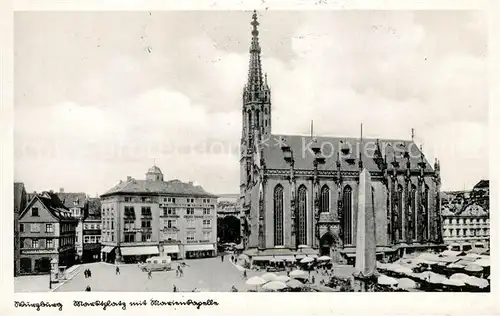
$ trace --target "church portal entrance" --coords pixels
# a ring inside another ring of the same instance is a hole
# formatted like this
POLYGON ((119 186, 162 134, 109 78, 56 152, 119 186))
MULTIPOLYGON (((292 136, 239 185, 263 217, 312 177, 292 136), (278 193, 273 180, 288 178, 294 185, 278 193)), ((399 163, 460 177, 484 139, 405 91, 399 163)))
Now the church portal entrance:
POLYGON ((323 256, 331 256, 331 248, 334 244, 335 243, 335 239, 331 233, 327 232, 321 237, 320 242, 320 255, 323 256))

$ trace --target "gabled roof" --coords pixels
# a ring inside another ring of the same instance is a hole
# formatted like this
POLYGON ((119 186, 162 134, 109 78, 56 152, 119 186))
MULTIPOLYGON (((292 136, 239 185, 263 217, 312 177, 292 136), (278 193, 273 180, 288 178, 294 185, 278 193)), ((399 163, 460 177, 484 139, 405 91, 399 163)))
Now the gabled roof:
POLYGON ((480 205, 474 204, 470 204, 464 208, 459 212, 456 214, 459 216, 488 216, 488 212, 481 207, 480 205))
POLYGON ((484 189, 489 188, 489 180, 482 180, 478 182, 473 188, 474 189, 484 189))
POLYGON ((68 220, 75 219, 71 215, 70 211, 68 210, 56 194, 48 192, 43 192, 40 194, 34 194, 31 200, 22 212, 20 216, 21 218, 34 202, 38 200, 55 218, 60 220, 64 219, 68 220))
POLYGON ((218 197, 207 192, 200 186, 196 186, 191 183, 184 183, 179 180, 161 181, 137 180, 132 178, 128 180, 120 183, 102 195, 100 197, 118 194, 165 194, 183 196, 218 197))
POLYGON ((81 192, 76 193, 64 192, 58 192, 60 193, 55 193, 64 204, 67 208, 71 208, 76 207, 83 208, 85 207, 86 199, 86 194, 81 192))
MULTIPOLYGON (((338 157, 340 153, 341 171, 355 171, 359 170, 359 152, 362 151, 363 166, 370 171, 382 171, 380 163, 385 159, 387 162, 388 171, 394 169, 392 163, 395 159, 399 164, 399 169, 406 169, 406 158, 403 156, 406 149, 410 154, 410 170, 419 170, 419 163, 421 163, 421 151, 413 141, 403 140, 371 139, 347 138, 339 137, 314 137, 321 148, 322 146, 322 154, 326 159, 326 163, 318 166, 318 170, 335 170, 338 157)), ((268 169, 289 169, 288 163, 284 160, 284 154, 281 148, 281 144, 284 143, 291 147, 294 155, 295 168, 301 170, 312 170, 314 155, 310 149, 312 139, 310 136, 292 135, 272 135, 269 139, 263 142, 261 146, 263 150, 263 158, 268 169)), ((432 168, 424 156, 425 171, 433 171, 432 168)))

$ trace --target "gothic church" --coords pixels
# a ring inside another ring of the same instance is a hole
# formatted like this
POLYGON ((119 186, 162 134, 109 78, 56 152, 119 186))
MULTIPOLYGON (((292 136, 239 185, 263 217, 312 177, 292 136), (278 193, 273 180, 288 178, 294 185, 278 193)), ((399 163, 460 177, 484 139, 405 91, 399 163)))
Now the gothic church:
POLYGON ((271 133, 271 90, 262 71, 257 15, 253 13, 248 80, 243 90, 242 125, 240 171, 240 199, 242 214, 242 233, 246 250, 249 255, 283 255, 296 253, 298 249, 306 248, 322 255, 332 255, 335 250, 345 259, 355 256, 356 227, 359 173, 365 167, 370 173, 372 180, 372 199, 375 210, 377 254, 388 254, 402 250, 427 248, 442 245, 441 228, 439 213, 440 168, 437 160, 432 168, 419 147, 411 140, 396 140, 290 135, 276 135, 271 133))

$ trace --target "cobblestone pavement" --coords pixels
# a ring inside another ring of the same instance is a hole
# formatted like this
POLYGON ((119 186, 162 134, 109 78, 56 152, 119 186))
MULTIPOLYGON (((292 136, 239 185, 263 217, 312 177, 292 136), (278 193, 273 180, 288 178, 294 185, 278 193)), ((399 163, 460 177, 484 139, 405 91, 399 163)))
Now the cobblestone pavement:
MULTIPOLYGON (((49 274, 46 275, 39 275, 19 276, 14 278, 14 293, 40 292, 50 292, 49 285, 49 274)), ((53 284, 53 288, 58 285, 53 284)))
POLYGON ((164 271, 152 272, 152 279, 148 279, 147 272, 142 272, 136 264, 120 265, 120 275, 115 274, 115 265, 100 262, 83 265, 82 269, 90 269, 92 273, 92 278, 85 279, 83 272, 67 282, 56 290, 56 292, 73 291, 83 291, 87 285, 91 287, 92 291, 147 292, 172 292, 174 284, 180 291, 191 291, 196 288, 204 291, 219 292, 229 292, 234 284, 239 290, 243 291, 245 286, 242 274, 230 261, 227 255, 223 263, 220 257, 201 259, 193 259, 184 261, 188 266, 184 268, 184 277, 176 277, 175 269, 177 268, 177 262, 173 262, 173 270, 169 271, 164 271))

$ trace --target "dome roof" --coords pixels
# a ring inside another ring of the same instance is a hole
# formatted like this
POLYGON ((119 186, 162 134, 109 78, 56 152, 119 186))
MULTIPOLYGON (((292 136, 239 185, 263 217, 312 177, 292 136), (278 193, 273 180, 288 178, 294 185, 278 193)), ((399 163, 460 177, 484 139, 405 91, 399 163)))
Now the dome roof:
POLYGON ((153 166, 150 168, 149 167, 148 173, 151 173, 162 174, 161 170, 156 166, 155 165, 153 166))

